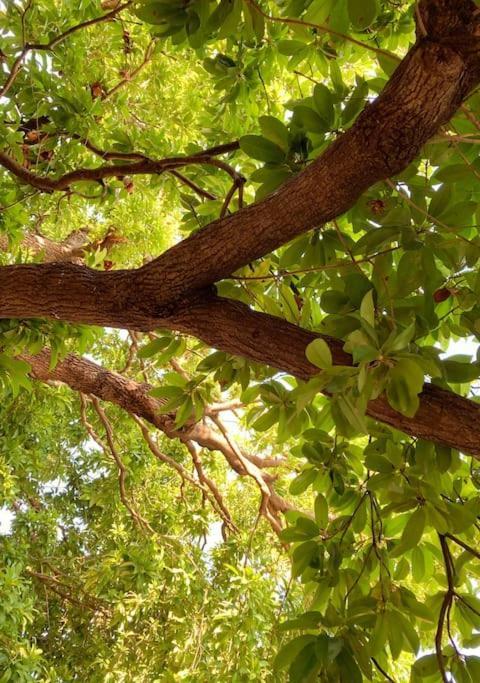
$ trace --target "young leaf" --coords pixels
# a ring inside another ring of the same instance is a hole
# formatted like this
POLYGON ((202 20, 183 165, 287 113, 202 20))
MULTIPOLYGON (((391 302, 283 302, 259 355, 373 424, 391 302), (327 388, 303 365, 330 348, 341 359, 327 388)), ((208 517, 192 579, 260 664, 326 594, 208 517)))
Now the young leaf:
POLYGON ((318 338, 311 342, 306 349, 306 357, 312 364, 321 369, 326 370, 330 369, 332 366, 332 355, 328 345, 324 339, 318 338))
POLYGON ((422 507, 418 507, 410 517, 403 531, 400 544, 403 551, 408 550, 417 546, 422 537, 424 531, 426 519, 425 509, 422 507))

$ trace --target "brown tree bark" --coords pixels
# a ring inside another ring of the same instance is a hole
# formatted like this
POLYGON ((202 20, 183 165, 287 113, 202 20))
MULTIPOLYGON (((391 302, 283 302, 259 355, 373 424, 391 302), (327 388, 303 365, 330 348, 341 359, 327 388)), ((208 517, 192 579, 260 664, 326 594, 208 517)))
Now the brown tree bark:
MULTIPOLYGON (((56 242, 48 238, 33 232, 26 233, 21 242, 21 248, 35 255, 42 254, 44 263, 61 262, 77 263, 80 264, 84 262, 85 250, 88 246, 86 239, 88 232, 87 230, 79 230, 72 233, 62 242, 56 242)), ((8 249, 8 238, 4 235, 0 235, 0 250, 5 251, 8 249)))
MULTIPOLYGON (((261 202, 210 224, 138 270, 105 273, 68 263, 9 266, 0 269, 0 317, 45 318, 150 331, 159 326, 185 331, 230 352, 273 365, 304 378, 314 372, 305 359, 304 348, 313 334, 212 295, 210 285, 315 226, 319 226, 348 210, 365 190, 377 182, 400 172, 414 159, 425 142, 452 116, 460 104, 480 81, 480 15, 472 0, 421 0, 420 11, 427 36, 421 36, 398 67, 381 95, 364 110, 350 130, 343 134, 301 174, 261 202), (212 314, 223 328, 214 329, 212 314)), ((368 407, 371 415, 406 432, 479 455, 479 408, 474 403, 426 384, 418 414, 411 421, 394 412, 382 398, 368 407)), ((329 340, 336 362, 347 362, 339 341, 329 340)))
MULTIPOLYGON (((365 108, 351 128, 343 134, 314 162, 301 173, 265 199, 225 218, 217 220, 173 247, 153 261, 121 278, 115 273, 103 274, 93 271, 83 276, 91 288, 98 287, 107 299, 115 300, 117 308, 137 308, 148 318, 163 317, 180 304, 185 294, 204 288, 314 227, 319 226, 348 210, 366 189, 376 183, 402 171, 415 159, 422 147, 444 123, 450 119, 462 102, 480 81, 480 16, 473 0, 424 0, 419 4, 427 37, 420 37, 398 67, 379 97, 365 108)), ((76 268, 62 268, 60 279, 52 278, 52 270, 44 270, 54 294, 60 295, 80 278, 76 268)), ((132 167, 146 173, 156 172, 154 161, 135 162, 132 167)), ((16 283, 26 272, 22 265, 8 274, 16 283)), ((113 173, 102 168, 98 170, 100 178, 113 173)), ((85 290, 85 314, 88 315, 89 296, 85 290)), ((0 291, 8 291, 2 281, 0 291)), ((128 169, 122 167, 122 173, 132 173, 128 169)))
MULTIPOLYGON (((352 357, 343 350, 343 342, 328 336, 301 329, 277 317, 253 311, 243 303, 216 298, 208 302, 187 308, 170 320, 170 326, 174 329, 193 335, 213 347, 258 362, 266 364, 306 381, 320 371, 307 360, 305 353, 306 346, 316 338, 321 337, 328 343, 334 364, 352 365, 352 357)), ((420 396, 420 406, 414 418, 406 417, 393 410, 384 395, 368 404, 367 415, 410 435, 454 448, 480 459, 480 405, 427 382, 420 396)))
POLYGON ((278 466, 282 461, 277 459, 274 463, 271 459, 264 460, 256 455, 251 455, 235 449, 230 440, 222 432, 212 429, 204 420, 178 429, 175 425, 175 414, 161 414, 161 402, 149 395, 150 386, 145 383, 139 383, 122 375, 106 369, 87 359, 71 354, 57 364, 54 370, 50 369, 50 352, 46 349, 35 355, 22 354, 21 358, 30 364, 32 377, 43 382, 60 382, 83 394, 91 395, 119 406, 128 413, 138 416, 161 431, 170 439, 178 439, 188 445, 191 441, 203 448, 221 453, 234 471, 241 476, 254 476, 255 480, 268 492, 268 505, 272 513, 285 512, 290 505, 282 498, 276 494, 273 488, 274 476, 264 471, 265 467, 278 466))

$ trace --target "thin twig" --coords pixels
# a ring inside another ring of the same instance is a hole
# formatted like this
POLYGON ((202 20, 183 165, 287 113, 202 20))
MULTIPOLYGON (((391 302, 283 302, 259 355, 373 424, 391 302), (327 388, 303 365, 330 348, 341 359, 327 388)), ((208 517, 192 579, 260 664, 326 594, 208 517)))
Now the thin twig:
POLYGON ((126 491, 125 482, 127 474, 127 470, 116 449, 113 437, 113 430, 107 417, 97 398, 92 395, 89 398, 100 420, 104 427, 106 433, 108 448, 104 443, 102 439, 98 436, 93 427, 88 421, 86 417, 86 396, 80 393, 81 407, 81 413, 82 421, 92 439, 99 445, 106 454, 110 453, 116 463, 118 470, 118 478, 121 501, 130 514, 133 520, 142 530, 147 529, 154 534, 154 531, 147 521, 138 513, 129 501, 126 491))
POLYGON ((151 41, 146 50, 142 62, 126 76, 108 91, 103 95, 102 99, 104 100, 108 99, 114 95, 124 86, 132 81, 145 67, 150 61, 156 44, 155 39, 151 41))
POLYGON ((440 610, 435 638, 435 647, 438 664, 443 683, 449 683, 442 650, 442 642, 446 616, 451 607, 452 602, 455 594, 454 588, 453 563, 446 539, 444 535, 439 534, 440 543, 445 567, 448 587, 443 599, 440 610))
POLYGON ((265 476, 259 468, 247 458, 243 454, 232 440, 218 415, 214 415, 209 417, 219 429, 233 452, 243 466, 248 475, 257 483, 261 493, 261 500, 260 511, 269 522, 273 529, 277 534, 281 532, 282 526, 278 516, 278 512, 270 506, 270 501, 272 494, 271 485, 265 480, 265 476))
POLYGON ((40 176, 30 171, 19 163, 5 151, 0 151, 0 164, 23 182, 45 192, 64 191, 71 192, 70 186, 74 183, 84 181, 90 181, 102 183, 105 178, 140 175, 157 175, 190 165, 198 164, 216 167, 224 171, 233 178, 236 183, 244 182, 243 177, 229 164, 212 156, 223 152, 213 152, 206 150, 205 152, 197 153, 187 156, 174 157, 157 160, 146 157, 134 163, 104 165, 96 168, 80 168, 69 172, 55 179, 45 176, 40 176))
POLYGON ((346 34, 335 30, 328 26, 295 18, 274 16, 270 15, 261 8, 255 0, 246 0, 247 3, 265 19, 272 22, 286 24, 284 25, 302 26, 315 29, 343 39, 349 42, 359 46, 376 54, 380 54, 396 62, 401 62, 400 58, 380 48, 369 45, 346 34))
POLYGON ((377 660, 373 657, 371 659, 372 662, 380 673, 385 677, 385 679, 391 683, 395 683, 395 681, 381 666, 377 660))
POLYGON ((480 552, 475 549, 460 539, 453 535, 449 533, 448 532, 445 536, 461 547, 468 552, 477 558, 480 559, 480 552))
POLYGON ((23 62, 27 54, 32 51, 51 51, 68 37, 77 31, 98 24, 112 20, 118 14, 125 9, 132 5, 132 0, 128 0, 127 2, 119 6, 106 14, 96 18, 82 22, 68 29, 64 32, 53 38, 47 43, 25 43, 21 52, 15 60, 4 84, 0 89, 0 96, 5 96, 15 81, 23 65, 23 62))

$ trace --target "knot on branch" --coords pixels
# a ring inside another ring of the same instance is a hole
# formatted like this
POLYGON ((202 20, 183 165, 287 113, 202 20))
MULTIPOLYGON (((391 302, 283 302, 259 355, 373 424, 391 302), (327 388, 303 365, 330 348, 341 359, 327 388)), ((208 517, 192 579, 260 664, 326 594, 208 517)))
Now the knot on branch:
POLYGON ((185 309, 191 310, 197 305, 205 304, 215 298, 217 294, 217 289, 214 283, 203 288, 192 290, 188 290, 179 297, 173 299, 164 305, 158 306, 154 304, 152 309, 148 306, 147 313, 161 319, 167 319, 175 317, 185 309))

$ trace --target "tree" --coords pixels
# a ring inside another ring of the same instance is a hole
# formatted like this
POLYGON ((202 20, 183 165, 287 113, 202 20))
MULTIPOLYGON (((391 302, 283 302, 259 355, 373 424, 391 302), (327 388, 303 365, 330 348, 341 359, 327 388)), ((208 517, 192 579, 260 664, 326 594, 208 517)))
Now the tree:
POLYGON ((480 660, 471 650, 479 644, 480 412, 475 394, 480 357, 455 353, 454 344, 464 340, 471 349, 480 336, 479 273, 479 144, 480 10, 472 0, 425 0, 393 3, 388 0, 156 0, 65 3, 31 0, 9 3, 2 17, 1 267, 2 497, 14 516, 11 533, 2 537, 1 681, 16 680, 206 680, 245 681, 478 680, 480 660), (211 550, 217 520, 224 540, 211 550))

